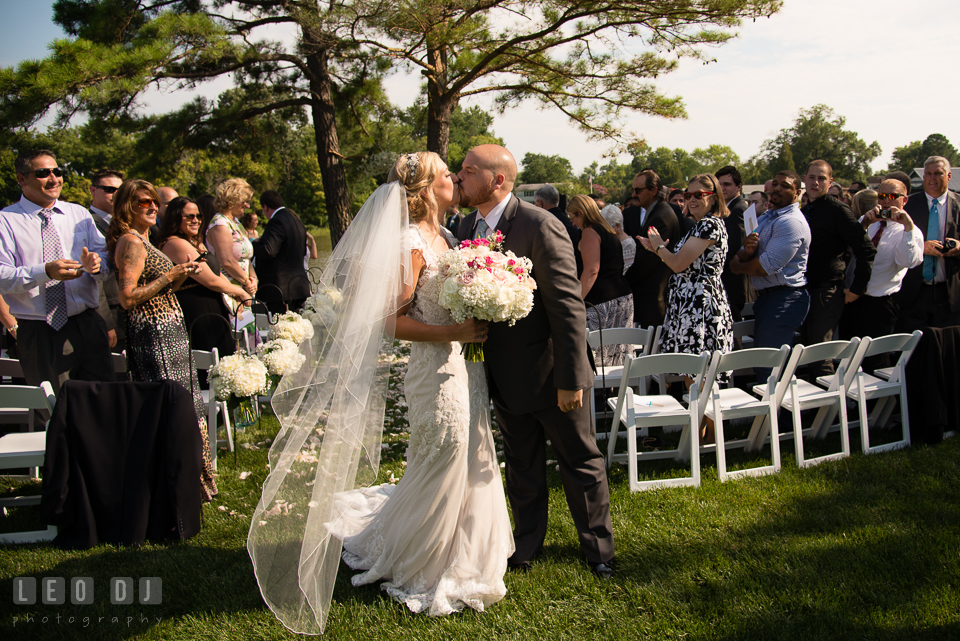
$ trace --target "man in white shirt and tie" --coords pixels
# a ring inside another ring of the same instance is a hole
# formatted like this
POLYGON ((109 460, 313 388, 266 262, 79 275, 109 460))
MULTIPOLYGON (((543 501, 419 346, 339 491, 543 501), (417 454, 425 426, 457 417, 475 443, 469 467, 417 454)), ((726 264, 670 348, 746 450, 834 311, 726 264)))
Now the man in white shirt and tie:
POLYGON ((927 327, 944 327, 960 325, 960 203, 960 198, 947 189, 952 176, 950 162, 944 157, 932 156, 924 162, 923 192, 912 195, 904 208, 924 236, 924 259, 922 264, 909 270, 896 297, 901 311, 896 326, 896 332, 909 332, 927 327))
POLYGON ((18 324, 18 344, 24 376, 28 384, 37 385, 46 379, 58 393, 61 382, 69 378, 109 382, 115 378, 105 323, 98 313, 98 281, 105 280, 110 274, 105 242, 88 210, 78 205, 58 200, 63 184, 63 174, 53 153, 45 149, 22 152, 15 162, 16 174, 23 193, 20 201, 0 211, 0 290, 18 324))

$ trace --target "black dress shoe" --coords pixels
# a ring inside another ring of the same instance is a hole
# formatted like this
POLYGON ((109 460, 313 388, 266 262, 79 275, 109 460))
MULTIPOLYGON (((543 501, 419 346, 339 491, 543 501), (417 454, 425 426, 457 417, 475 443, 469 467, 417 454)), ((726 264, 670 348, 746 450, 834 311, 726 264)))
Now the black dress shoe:
POLYGON ((528 561, 522 561, 520 562, 512 563, 508 563, 508 571, 513 572, 525 574, 531 570, 531 563, 528 561))
POLYGON ((613 560, 605 562, 590 563, 590 567, 593 574, 599 578, 606 580, 612 578, 615 570, 613 560))

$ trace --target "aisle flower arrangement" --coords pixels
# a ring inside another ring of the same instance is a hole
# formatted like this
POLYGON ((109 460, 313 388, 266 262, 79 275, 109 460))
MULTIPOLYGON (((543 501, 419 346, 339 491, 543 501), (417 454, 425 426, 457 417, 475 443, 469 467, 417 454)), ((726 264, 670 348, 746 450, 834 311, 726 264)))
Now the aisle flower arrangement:
MULTIPOLYGON (((444 253, 439 259, 438 269, 440 281, 439 305, 450 311, 455 321, 459 323, 469 318, 494 322, 506 322, 512 326, 518 320, 527 316, 533 307, 533 293, 537 286, 531 275, 532 265, 530 260, 503 249, 504 236, 498 231, 489 239, 465 240, 456 248, 444 253)), ((464 353, 468 361, 477 362, 484 360, 482 343, 471 343, 464 346, 464 353)))

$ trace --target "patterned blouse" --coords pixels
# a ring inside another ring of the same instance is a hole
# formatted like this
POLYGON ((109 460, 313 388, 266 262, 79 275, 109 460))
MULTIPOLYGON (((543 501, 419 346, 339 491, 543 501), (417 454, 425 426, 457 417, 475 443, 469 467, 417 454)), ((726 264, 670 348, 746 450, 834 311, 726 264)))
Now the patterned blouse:
MULTIPOLYGON (((211 220, 207 229, 208 234, 214 227, 222 225, 230 229, 233 245, 233 255, 244 273, 249 273, 249 268, 250 262, 254 254, 253 246, 244 229, 239 222, 231 220, 222 214, 218 212, 211 220)), ((237 280, 233 278, 224 270, 224 275, 228 277, 231 282, 235 284, 240 284, 237 280)), ((211 245, 209 251, 216 253, 211 245)))

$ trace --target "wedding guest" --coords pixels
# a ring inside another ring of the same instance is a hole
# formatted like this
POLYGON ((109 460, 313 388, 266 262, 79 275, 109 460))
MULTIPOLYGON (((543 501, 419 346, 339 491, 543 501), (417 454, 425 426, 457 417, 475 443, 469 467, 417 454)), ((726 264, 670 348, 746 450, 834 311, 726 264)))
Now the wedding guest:
POLYGON ((14 164, 22 195, 18 202, 5 208, 0 215, 0 291, 14 318, 21 365, 28 385, 50 382, 56 394, 62 379, 112 382, 115 376, 105 323, 98 313, 98 283, 111 276, 104 241, 87 209, 59 199, 63 185, 63 173, 53 152, 41 149, 21 152, 14 164))
POLYGON ((769 209, 769 200, 767 194, 758 190, 751 193, 748 197, 748 203, 754 205, 756 214, 758 217, 769 209))
POLYGON ((621 243, 624 263, 624 275, 634 261, 636 252, 636 241, 623 231, 623 218, 621 210, 617 207, 613 205, 608 205, 601 210, 601 214, 611 227, 621 243))
POLYGON ((299 310, 310 293, 310 281, 305 272, 303 257, 307 242, 306 228, 296 213, 285 207, 281 195, 273 189, 262 192, 259 199, 263 215, 268 221, 262 236, 253 246, 263 287, 260 298, 266 302, 270 311, 274 313, 282 313, 288 310, 299 310))
POLYGON ((210 250, 219 260, 222 271, 232 283, 241 287, 252 296, 256 296, 258 284, 252 260, 255 251, 243 227, 239 222, 239 218, 250 205, 253 195, 253 190, 245 180, 233 177, 219 184, 216 191, 215 207, 217 211, 206 228, 206 244, 210 250))
POLYGON ((671 190, 668 198, 668 202, 673 205, 676 205, 682 208, 684 204, 683 199, 683 193, 684 193, 682 189, 674 189, 671 190))
POLYGON ((215 196, 211 194, 205 194, 196 199, 196 203, 201 215, 201 229, 206 243, 206 232, 212 219, 216 215, 215 196))
POLYGON ((247 236, 251 241, 259 238, 259 233, 257 227, 259 223, 258 215, 254 212, 245 212, 241 218, 241 223, 247 236))
MULTIPOLYGON (((107 169, 102 169, 91 176, 90 192, 92 201, 90 209, 97 227, 101 234, 105 236, 113 211, 113 201, 115 193, 125 176, 123 172, 107 169)), ((125 341, 124 327, 125 323, 125 316, 119 302, 116 277, 112 274, 107 280, 98 283, 99 295, 99 305, 98 312, 105 321, 108 331, 109 347, 116 353, 123 352, 125 341)))
POLYGON ((721 279, 728 297, 733 318, 735 322, 742 320, 742 309, 748 300, 752 301, 755 295, 749 285, 749 280, 745 275, 732 273, 728 266, 741 246, 746 235, 744 219, 744 213, 749 205, 742 195, 742 178, 738 169, 730 164, 717 170, 716 175, 729 214, 723 221, 727 231, 727 253, 721 279))
POLYGON ((582 272, 583 266, 582 257, 578 248, 581 237, 581 233, 579 229, 574 226, 565 212, 560 206, 560 195, 558 190, 553 185, 545 184, 535 192, 535 205, 550 212, 564 225, 573 246, 578 273, 582 272))
POLYGON ((109 226, 106 241, 111 261, 117 267, 120 301, 127 313, 127 362, 132 381, 151 381, 174 380, 192 392, 202 440, 203 471, 200 478, 204 500, 210 501, 217 493, 207 431, 206 414, 190 352, 190 347, 181 308, 174 293, 188 276, 206 269, 201 262, 190 261, 176 265, 148 241, 147 233, 155 223, 160 198, 154 186, 145 180, 128 179, 122 183, 114 199, 114 215, 109 226))
MULTIPOLYGON (((633 326, 633 298, 629 284, 624 277, 623 249, 617 235, 607 221, 601 216, 594 200, 584 195, 576 195, 568 205, 567 212, 571 221, 582 233, 579 249, 583 258, 583 270, 580 276, 582 298, 587 305, 586 320, 588 330, 633 326)), ((596 355, 597 363, 612 365, 622 363, 626 352, 626 344, 605 345, 596 355)))
MULTIPOLYGON (((669 296, 660 341, 660 353, 700 353, 716 351, 728 352, 733 348, 732 316, 721 278, 727 255, 727 230, 723 221, 729 214, 718 180, 711 174, 699 174, 691 180, 684 195, 685 213, 697 222, 677 244, 674 252, 669 251, 656 229, 651 229, 647 237, 639 239, 646 250, 657 255, 673 273, 670 279, 669 296)), ((705 443, 713 443, 712 425, 708 425, 704 438, 705 443)))
POLYGON ((249 294, 222 275, 220 265, 215 255, 208 252, 201 230, 201 215, 195 201, 189 198, 179 197, 169 203, 160 231, 160 249, 175 264, 204 261, 204 267, 189 277, 176 291, 176 297, 182 310, 192 349, 207 351, 217 348, 220 358, 234 353, 235 345, 224 294, 229 298, 231 311, 237 309, 239 304, 249 299, 249 294))

